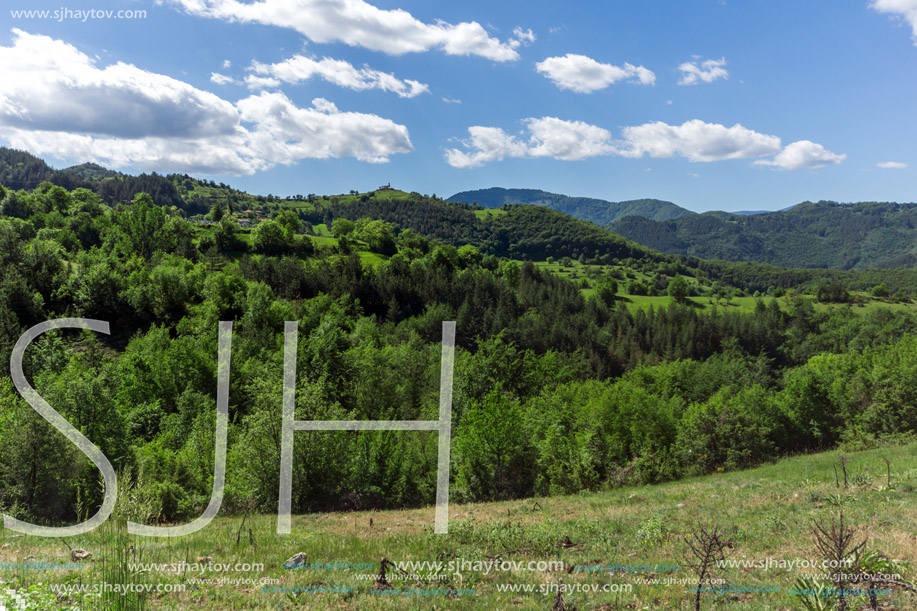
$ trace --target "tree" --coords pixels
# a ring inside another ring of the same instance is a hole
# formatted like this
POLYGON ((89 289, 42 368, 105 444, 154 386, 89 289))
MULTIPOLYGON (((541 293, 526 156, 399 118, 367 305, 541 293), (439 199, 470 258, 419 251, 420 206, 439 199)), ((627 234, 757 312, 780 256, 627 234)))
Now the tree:
POLYGON ((27 196, 22 192, 8 191, 6 195, 0 202, 0 215, 24 219, 28 219, 32 214, 32 210, 27 196))
POLYGON ((531 470, 531 462, 526 460, 530 446, 522 421, 522 411, 517 403, 511 400, 497 386, 483 400, 465 411, 458 429, 456 448, 460 455, 459 478, 475 498, 503 499, 518 496, 531 486, 531 481, 527 481, 527 475, 531 470))
POLYGON ((244 244, 238 236, 239 230, 239 226, 230 217, 226 216, 216 225, 213 231, 213 236, 217 247, 220 252, 224 252, 242 249, 244 244))
POLYGON ((369 247, 371 251, 386 255, 391 255, 397 253, 397 246, 394 239, 392 226, 388 223, 378 219, 362 218, 355 225, 354 234, 356 238, 365 242, 369 247))
POLYGON ((355 224, 347 218, 336 218, 331 225, 330 230, 333 235, 337 237, 347 236, 353 232, 355 228, 355 224))
POLYGON ((627 293, 631 295, 638 296, 647 295, 649 291, 646 285, 636 280, 630 280, 627 285, 627 293))
POLYGON ((210 220, 218 223, 223 219, 224 215, 224 209, 222 205, 218 202, 214 203, 210 210, 209 214, 210 220))
POLYGON ((845 303, 850 301, 850 295, 844 287, 834 283, 826 283, 819 286, 816 293, 816 297, 819 302, 845 303))
POLYGON ((479 266, 482 260, 482 256, 479 250, 475 245, 467 244, 460 247, 457 252, 459 258, 464 268, 479 266))
POLYGON ((267 220, 259 224, 255 229, 252 235, 252 244, 255 251, 264 254, 278 254, 287 250, 289 246, 289 242, 286 234, 280 223, 274 220, 267 220))
POLYGON ((690 290, 687 282, 681 275, 677 274, 669 283, 668 288, 668 295, 678 302, 683 303, 686 301, 690 290))
POLYGON ((51 209, 62 213, 66 213, 71 203, 71 196, 69 192, 60 186, 55 186, 49 190, 47 197, 51 205, 51 209))
POLYGON ((294 234, 299 233, 302 229, 302 222, 298 216, 293 210, 286 209, 279 212, 274 219, 291 236, 294 234))
POLYGON ((139 193, 134 198, 133 204, 123 213, 114 217, 116 230, 114 234, 118 248, 127 255, 137 254, 148 261, 157 250, 168 250, 168 235, 164 229, 166 224, 166 214, 162 208, 154 204, 152 199, 147 193, 139 193))
POLYGON ((596 283, 596 296, 608 306, 612 306, 615 301, 618 288, 617 282, 613 279, 607 276, 601 276, 596 283))

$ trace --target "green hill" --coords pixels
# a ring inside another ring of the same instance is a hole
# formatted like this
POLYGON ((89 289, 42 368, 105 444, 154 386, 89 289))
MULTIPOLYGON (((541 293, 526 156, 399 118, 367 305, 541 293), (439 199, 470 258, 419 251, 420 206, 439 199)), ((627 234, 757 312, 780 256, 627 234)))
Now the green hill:
POLYGON ((489 208, 499 208, 506 204, 529 204, 547 207, 602 226, 624 217, 633 215, 663 221, 696 214, 669 202, 653 199, 644 199, 616 202, 584 197, 573 197, 532 189, 507 189, 495 187, 493 188, 461 192, 450 197, 445 201, 472 203, 489 208))
POLYGON ((104 167, 94 163, 82 163, 84 164, 75 165, 65 169, 65 171, 77 174, 87 179, 97 179, 114 178, 124 176, 124 174, 104 167))
POLYGON ((282 201, 279 197, 250 195, 224 184, 179 174, 163 175, 154 172, 149 174, 145 173, 135 176, 114 171, 93 163, 84 163, 60 170, 52 168, 43 160, 27 152, 0 147, 0 185, 10 188, 31 190, 46 182, 68 189, 87 188, 97 193, 106 204, 125 204, 131 202, 136 194, 143 192, 151 195, 157 204, 179 208, 189 214, 199 214, 207 212, 214 203, 232 206, 236 209, 278 207, 282 201))

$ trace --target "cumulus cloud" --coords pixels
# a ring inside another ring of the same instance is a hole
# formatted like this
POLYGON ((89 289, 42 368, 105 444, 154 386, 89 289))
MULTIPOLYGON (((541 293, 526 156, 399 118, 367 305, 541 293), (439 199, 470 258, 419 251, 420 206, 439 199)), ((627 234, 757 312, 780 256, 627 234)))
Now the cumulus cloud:
POLYGON ((728 72, 724 67, 726 63, 725 58, 717 60, 709 59, 699 63, 697 61, 691 62, 685 62, 678 66, 678 69, 682 74, 679 85, 695 85, 701 83, 709 83, 719 79, 728 79, 728 72))
POLYGON ((553 117, 527 118, 523 122, 527 132, 527 137, 508 134, 503 129, 494 127, 474 126, 468 128, 470 138, 462 143, 467 150, 451 149, 446 151, 446 162, 456 168, 470 168, 506 158, 537 157, 547 157, 569 161, 580 160, 590 157, 612 153, 611 134, 608 130, 579 121, 568 121, 553 117))
POLYGON ((392 153, 405 153, 412 150, 407 127, 375 115, 341 111, 330 101, 320 98, 313 100, 313 108, 299 108, 282 93, 262 92, 239 101, 237 105, 242 121, 253 123, 257 127, 251 132, 250 145, 258 155, 275 163, 290 164, 303 158, 327 158, 350 157, 373 163, 385 163, 392 153))
POLYGON ((825 149, 822 145, 807 140, 803 140, 789 144, 771 160, 760 160, 755 162, 756 164, 770 166, 785 170, 809 169, 823 167, 827 165, 840 163, 846 158, 846 154, 836 154, 825 149))
POLYGON ((904 169, 908 167, 908 164, 903 162, 889 161, 885 162, 877 163, 877 167, 884 169, 904 169))
POLYGON ((624 128, 623 132, 625 145, 622 149, 622 154, 629 157, 639 157, 646 155, 655 158, 663 158, 681 156, 691 161, 702 162, 751 158, 777 153, 781 147, 780 137, 755 132, 739 124, 729 127, 694 119, 679 125, 670 125, 660 121, 624 128))
POLYGON ((95 60, 62 41, 13 29, 13 46, 0 48, 0 133, 14 147, 71 160, 92 161, 116 167, 130 166, 149 171, 191 171, 222 174, 248 174, 279 163, 288 164, 304 158, 351 157, 370 162, 385 162, 391 154, 413 150, 406 127, 375 115, 340 111, 327 100, 315 99, 311 108, 299 108, 281 93, 255 95, 233 103, 181 81, 122 63, 99 68, 95 60))
POLYGON ((655 83, 655 74, 651 71, 642 66, 635 66, 626 62, 623 67, 601 63, 587 56, 569 53, 562 57, 550 57, 536 64, 536 71, 553 81, 558 88, 581 93, 588 93, 605 88, 617 82, 625 80, 646 85, 651 85, 655 83))
POLYGON ((371 89, 378 89, 396 93, 399 97, 412 98, 429 91, 428 85, 410 79, 402 80, 389 73, 382 72, 365 67, 358 69, 348 62, 327 57, 319 59, 298 55, 273 65, 254 62, 249 69, 254 73, 245 78, 248 86, 253 89, 276 87, 281 82, 291 84, 299 84, 316 77, 339 86, 359 91, 371 89))
POLYGON ((210 81, 218 85, 224 85, 234 83, 235 81, 233 78, 219 73, 213 72, 210 77, 210 81))
POLYGON ((530 134, 528 155, 535 157, 548 157, 568 161, 580 160, 591 157, 610 154, 615 150, 611 143, 611 132, 603 128, 580 121, 569 121, 551 117, 531 118, 523 121, 530 134))
POLYGON ((507 157, 523 157, 527 154, 528 148, 527 144, 519 138, 509 135, 502 128, 479 126, 470 126, 468 130, 470 138, 463 142, 464 146, 471 151, 464 151, 457 149, 450 149, 446 151, 446 159, 450 166, 460 168, 473 168, 488 162, 502 160, 507 157))
POLYGON ((237 113, 233 105, 217 96, 170 77, 145 71, 129 64, 118 63, 102 68, 95 67, 95 61, 65 42, 40 35, 32 35, 14 28, 12 47, 0 47, 0 121, 5 127, 31 130, 84 132, 98 135, 131 138, 155 133, 161 136, 188 137, 206 137, 233 133, 238 123, 237 113))
POLYGON ((872 0, 869 5, 878 12, 891 14, 905 21, 911 26, 915 45, 917 45, 917 0, 872 0))
POLYGON ((314 42, 321 43, 339 42, 393 55, 439 49, 450 55, 474 55, 500 62, 518 60, 518 39, 503 42, 489 35, 483 26, 474 21, 451 24, 438 20, 432 24, 424 23, 403 9, 383 10, 362 0, 257 0, 253 2, 242 2, 238 0, 170 0, 190 14, 233 22, 254 23, 294 29, 314 42))
POLYGON ((783 148, 779 137, 756 132, 738 124, 731 127, 694 120, 677 125, 655 122, 623 128, 621 137, 615 140, 607 129, 579 121, 570 121, 552 117, 523 119, 524 130, 515 136, 497 127, 472 126, 468 129, 470 138, 462 142, 464 149, 453 148, 446 151, 446 162, 455 167, 469 168, 510 157, 546 157, 569 161, 612 155, 633 158, 648 156, 654 158, 682 157, 694 162, 710 162, 736 159, 773 158, 754 162, 785 169, 813 168, 842 161, 846 156, 828 152, 820 145, 806 141, 797 142, 783 148))

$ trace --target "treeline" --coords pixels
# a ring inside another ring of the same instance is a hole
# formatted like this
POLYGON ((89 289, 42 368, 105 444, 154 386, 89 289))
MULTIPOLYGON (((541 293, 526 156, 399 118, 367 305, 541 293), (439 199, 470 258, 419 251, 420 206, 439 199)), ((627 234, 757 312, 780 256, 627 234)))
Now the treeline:
POLYGON ((884 438, 912 439, 917 423, 917 397, 910 376, 917 363, 917 337, 908 334, 902 341, 868 348, 863 351, 815 356, 801 366, 776 372, 766 357, 752 357, 742 350, 728 350, 704 361, 684 360, 637 368, 615 381, 561 381, 547 384, 534 396, 523 396, 499 384, 465 411, 456 434, 458 491, 470 500, 558 494, 633 483, 648 484, 687 476, 749 467, 790 454, 829 449, 842 442, 853 448, 871 447, 884 438))

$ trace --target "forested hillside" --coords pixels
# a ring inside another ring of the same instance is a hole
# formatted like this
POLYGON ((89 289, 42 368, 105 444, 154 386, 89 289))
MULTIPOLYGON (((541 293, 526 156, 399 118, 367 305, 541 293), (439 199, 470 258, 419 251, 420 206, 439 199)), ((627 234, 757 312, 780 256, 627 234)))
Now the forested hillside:
POLYGON ((900 292, 911 294, 917 292, 917 270, 905 269, 866 270, 854 272, 849 270, 788 268, 758 263, 738 263, 685 256, 667 256, 592 224, 541 206, 508 205, 500 209, 482 209, 468 204, 452 203, 416 193, 387 190, 367 193, 313 198, 306 201, 291 203, 303 219, 313 224, 323 223, 329 226, 338 218, 353 220, 363 217, 382 219, 400 229, 409 229, 425 237, 458 246, 470 243, 486 254, 535 260, 571 258, 589 264, 609 264, 624 258, 628 266, 669 267, 671 275, 678 273, 697 276, 751 293, 796 288, 812 291, 824 283, 838 284, 850 290, 864 291, 882 285, 891 294, 900 292))
MULTIPOLYGON (((142 476, 144 501, 156 508, 149 520, 174 520, 199 515, 211 491, 218 321, 234 321, 226 511, 277 507, 283 321, 299 321, 297 419, 429 419, 437 412, 441 321, 457 321, 454 411, 453 498, 463 500, 510 498, 658 481, 722 469, 741 468, 782 455, 832 447, 841 439, 867 445, 917 427, 917 399, 909 389, 917 356, 917 314, 876 302, 862 313, 843 303, 850 298, 843 286, 828 283, 807 290, 813 272, 669 258, 543 207, 514 206, 492 211, 391 192, 298 200, 248 229, 229 205, 215 205, 204 219, 187 220, 185 211, 140 193, 128 204, 107 205, 94 191, 41 184, 31 191, 0 189, 0 361, 7 363, 13 344, 30 325, 57 317, 78 316, 110 321, 111 336, 70 330, 42 335, 26 352, 25 373, 42 396, 104 451, 118 470, 142 476), (617 273, 573 280, 518 258, 575 251, 617 273), (799 281, 789 296, 757 300, 750 311, 728 307, 728 298, 740 289, 711 275, 747 282, 799 281), (670 295, 669 306, 630 311, 625 304, 654 290, 670 295), (723 307, 702 308, 690 297, 701 290, 725 295, 723 307)), ((434 502, 436 445, 427 433, 328 433, 296 436, 293 511, 416 506, 434 502)), ((10 514, 53 522, 71 521, 101 501, 98 472, 21 399, 7 377, 1 377, 0 399, 0 505, 10 514)), ((837 272, 851 284, 876 281, 857 272, 837 272)), ((914 275, 898 270, 898 279, 907 287, 914 275)))
POLYGON ((917 204, 874 203, 840 204, 833 202, 805 202, 785 211, 748 215, 709 213, 660 222, 637 216, 619 219, 607 226, 613 231, 656 250, 673 254, 684 254, 701 258, 768 263, 780 266, 849 269, 913 267, 917 261, 917 204))
POLYGON ((534 189, 507 189, 495 188, 461 192, 450 197, 445 201, 472 203, 488 208, 498 208, 508 204, 528 204, 548 207, 571 216, 604 226, 618 219, 630 216, 638 216, 663 221, 696 214, 669 202, 653 199, 645 199, 615 202, 592 198, 567 196, 534 189))
POLYGON ((549 256, 596 259, 604 262, 631 257, 661 260, 661 255, 592 224, 546 208, 537 206, 507 206, 499 210, 476 214, 475 208, 468 205, 449 203, 415 193, 399 198, 378 198, 373 194, 326 206, 320 206, 303 215, 309 222, 331 224, 335 218, 355 219, 366 217, 382 219, 399 227, 411 229, 425 236, 455 245, 473 244, 486 253, 507 257, 534 260, 542 260, 549 256))
POLYGON ((0 147, 0 184, 13 189, 36 189, 43 181, 68 189, 87 188, 98 194, 102 202, 109 204, 129 204, 138 193, 146 193, 152 196, 157 205, 174 206, 191 214, 205 213, 216 203, 242 210, 248 208, 278 208, 281 199, 271 196, 255 196, 233 189, 227 185, 176 174, 166 176, 155 173, 134 176, 110 170, 96 164, 86 163, 59 170, 51 168, 45 161, 26 152, 0 147))

